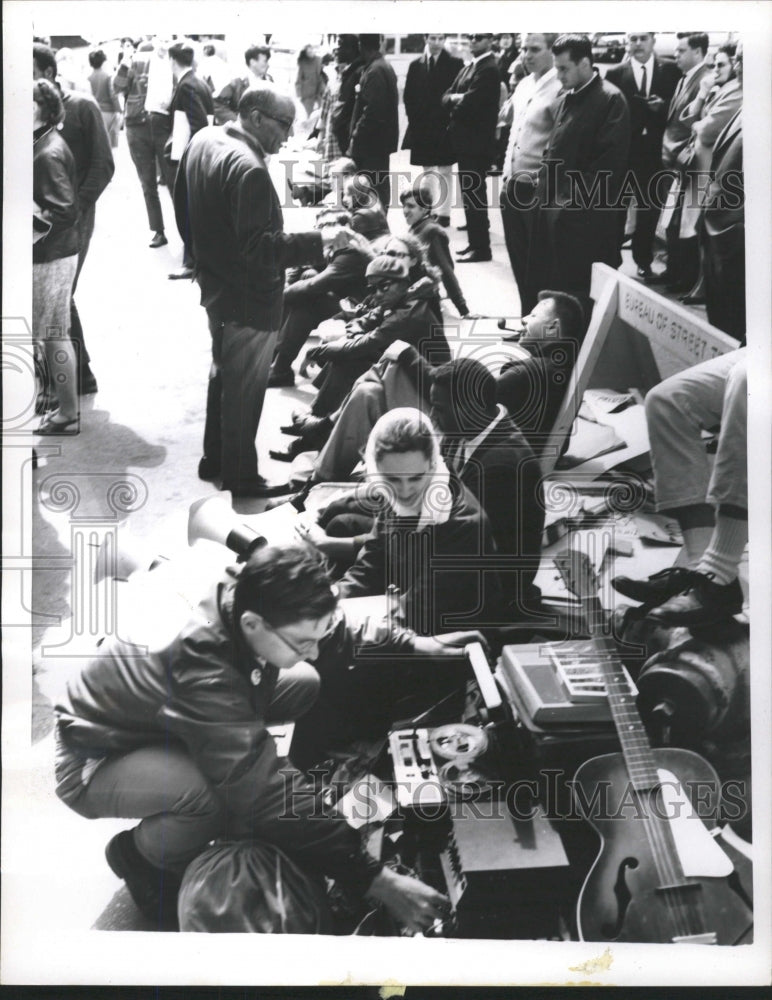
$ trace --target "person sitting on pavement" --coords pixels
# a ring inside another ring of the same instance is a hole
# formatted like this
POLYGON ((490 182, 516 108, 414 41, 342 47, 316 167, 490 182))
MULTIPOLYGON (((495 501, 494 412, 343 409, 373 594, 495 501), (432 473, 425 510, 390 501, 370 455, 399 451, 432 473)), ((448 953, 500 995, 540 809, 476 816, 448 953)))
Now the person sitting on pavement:
POLYGON ((272 77, 268 73, 268 67, 271 55, 270 47, 254 45, 249 47, 245 52, 245 62, 249 72, 240 77, 233 79, 214 95, 214 110, 215 124, 224 124, 230 121, 237 121, 239 116, 238 112, 239 102, 246 90, 262 83, 273 83, 272 77))
POLYGON ((356 333, 351 330, 347 336, 320 345, 307 352, 307 360, 325 365, 316 382, 320 390, 311 411, 314 416, 324 416, 334 411, 347 395, 357 378, 379 359, 386 348, 397 339, 413 344, 430 363, 439 364, 450 359, 450 349, 442 327, 432 307, 436 294, 435 284, 428 278, 411 285, 407 262, 397 257, 382 255, 375 258, 368 266, 366 274, 368 285, 376 295, 382 310, 377 326, 356 333))
MULTIPOLYGON (((358 834, 336 813, 322 810, 312 788, 288 760, 278 757, 268 724, 297 718, 309 709, 319 693, 319 675, 310 664, 326 647, 328 656, 352 656, 366 638, 346 625, 323 561, 308 544, 281 549, 265 546, 251 555, 234 580, 232 573, 217 583, 176 637, 144 648, 114 635, 104 641, 95 657, 72 678, 56 707, 56 794, 83 818, 139 818, 141 823, 112 837, 105 850, 109 867, 125 882, 135 902, 158 929, 176 926, 177 892, 186 866, 211 840, 266 841, 281 848, 311 872, 329 875, 353 892, 379 900, 407 929, 424 930, 446 911, 447 899, 421 882, 383 867, 363 850, 358 834), (291 793, 294 822, 286 822, 287 795, 291 793)), ((379 650, 457 658, 465 638, 423 639, 383 622, 372 633, 379 650)))
POLYGON ((643 603, 650 619, 667 626, 705 626, 729 619, 743 609, 743 594, 737 571, 748 541, 747 448, 747 356, 744 348, 708 360, 664 380, 647 394, 645 404, 658 510, 677 519, 684 539, 686 562, 656 574, 647 580, 634 580, 620 575, 611 582, 622 595, 643 603), (721 424, 712 472, 702 433, 721 424))
MULTIPOLYGON (((287 284, 284 293, 284 310, 277 348, 272 364, 268 382, 268 388, 293 386, 296 382, 292 365, 311 332, 324 320, 339 313, 341 299, 346 298, 356 303, 361 302, 367 295, 365 275, 366 269, 373 256, 365 247, 352 245, 339 249, 334 249, 326 254, 326 267, 318 271, 309 268, 301 271, 298 279, 287 284)), ((327 226, 347 226, 350 222, 349 214, 338 209, 325 209, 317 215, 316 229, 323 229, 327 226)))
POLYGON ((538 455, 550 444, 550 434, 567 389, 586 330, 586 322, 582 305, 578 299, 568 293, 543 289, 537 296, 537 303, 529 315, 522 318, 522 333, 515 337, 531 357, 505 363, 497 379, 496 400, 505 406, 515 423, 538 455))
POLYGON ((462 317, 469 315, 469 309, 455 273, 449 250, 449 240, 446 231, 436 220, 432 213, 433 205, 431 192, 426 185, 416 185, 409 190, 403 191, 400 196, 404 214, 410 228, 409 232, 424 245, 429 262, 440 271, 447 295, 462 317))
POLYGON ((386 240, 391 234, 386 214, 380 203, 377 193, 369 178, 363 174, 355 174, 344 183, 343 205, 351 214, 351 228, 371 243, 375 252, 380 252, 386 240))

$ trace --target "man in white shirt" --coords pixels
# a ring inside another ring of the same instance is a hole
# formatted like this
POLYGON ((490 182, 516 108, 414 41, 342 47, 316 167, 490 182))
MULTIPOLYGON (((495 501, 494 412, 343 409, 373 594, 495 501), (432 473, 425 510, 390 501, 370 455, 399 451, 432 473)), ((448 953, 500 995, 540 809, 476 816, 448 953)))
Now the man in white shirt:
POLYGON ((522 57, 529 74, 517 87, 513 95, 513 121, 505 157, 500 205, 506 245, 521 301, 521 315, 527 315, 535 305, 535 301, 528 301, 525 278, 527 270, 533 219, 536 205, 536 186, 543 153, 547 145, 554 124, 556 99, 561 87, 554 68, 551 47, 558 35, 533 33, 526 36, 522 51, 522 57))

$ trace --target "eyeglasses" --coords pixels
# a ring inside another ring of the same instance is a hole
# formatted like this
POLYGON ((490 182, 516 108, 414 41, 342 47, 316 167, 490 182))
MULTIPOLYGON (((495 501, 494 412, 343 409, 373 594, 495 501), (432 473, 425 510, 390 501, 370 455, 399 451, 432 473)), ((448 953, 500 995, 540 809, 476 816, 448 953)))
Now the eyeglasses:
POLYGON ((644 42, 649 40, 650 36, 646 34, 644 35, 629 35, 628 37, 629 41, 633 43, 640 42, 644 42))
POLYGON ((275 121, 284 127, 288 131, 292 130, 294 124, 294 120, 290 120, 272 115, 259 109, 260 115, 275 121))
POLYGON ((343 618, 343 611, 339 606, 332 614, 326 630, 317 638, 295 641, 289 638, 281 628, 271 625, 267 620, 263 619, 263 624, 266 629, 276 635, 297 657, 302 658, 312 651, 322 642, 331 636, 343 618))
POLYGON ((400 251, 392 249, 387 249, 383 255, 396 258, 411 258, 411 253, 404 251, 400 251))
POLYGON ((369 290, 374 292, 379 291, 384 291, 396 283, 393 279, 388 279, 381 282, 373 283, 368 283, 367 287, 369 290))

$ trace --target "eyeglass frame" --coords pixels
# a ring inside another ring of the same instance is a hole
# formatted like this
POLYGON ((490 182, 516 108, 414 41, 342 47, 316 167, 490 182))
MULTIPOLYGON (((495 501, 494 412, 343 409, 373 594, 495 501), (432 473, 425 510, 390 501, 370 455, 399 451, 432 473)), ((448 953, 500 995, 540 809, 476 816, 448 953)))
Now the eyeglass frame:
POLYGON ((294 654, 300 658, 305 656, 307 651, 304 647, 312 648, 331 636, 344 617, 342 608, 338 605, 333 612, 330 624, 323 634, 317 639, 310 639, 303 642, 302 646, 298 646, 285 636, 280 627, 272 625, 267 619, 263 618, 262 621, 265 628, 277 636, 294 654))
POLYGON ((278 117, 264 111, 258 107, 258 108, 253 109, 258 111, 260 115, 275 121, 283 126, 288 133, 294 126, 294 118, 291 122, 284 118, 278 117))

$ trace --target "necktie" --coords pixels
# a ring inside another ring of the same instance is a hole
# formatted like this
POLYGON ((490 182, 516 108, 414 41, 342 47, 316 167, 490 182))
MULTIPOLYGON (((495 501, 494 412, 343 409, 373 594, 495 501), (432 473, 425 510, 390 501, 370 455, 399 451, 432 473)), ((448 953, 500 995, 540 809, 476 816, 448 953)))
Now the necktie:
POLYGON ((684 86, 685 80, 685 76, 682 76, 677 86, 669 107, 669 118, 676 106, 684 86))
POLYGON ((647 96, 647 75, 646 66, 643 66, 639 91, 642 96, 645 97, 647 96))
POLYGON ((435 60, 433 56, 430 56, 428 62, 429 72, 431 73, 433 71, 435 64, 435 60))

